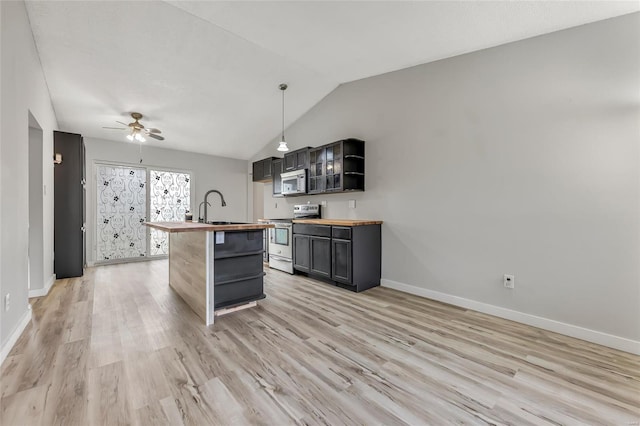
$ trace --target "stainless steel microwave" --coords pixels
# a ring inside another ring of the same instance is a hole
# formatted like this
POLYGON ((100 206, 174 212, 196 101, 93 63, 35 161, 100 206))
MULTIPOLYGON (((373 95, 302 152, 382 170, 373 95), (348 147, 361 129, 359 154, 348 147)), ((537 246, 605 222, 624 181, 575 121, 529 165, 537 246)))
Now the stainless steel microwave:
POLYGON ((306 186, 306 169, 302 169, 289 172, 281 173, 282 191, 282 195, 303 194, 307 193, 306 186))

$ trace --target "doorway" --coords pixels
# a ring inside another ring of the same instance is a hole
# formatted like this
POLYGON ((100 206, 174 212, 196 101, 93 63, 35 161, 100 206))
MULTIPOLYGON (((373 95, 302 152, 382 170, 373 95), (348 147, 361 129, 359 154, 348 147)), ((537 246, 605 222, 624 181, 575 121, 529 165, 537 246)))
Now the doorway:
POLYGON ((28 146, 28 188, 29 193, 28 198, 29 232, 28 259, 28 289, 30 293, 38 292, 44 289, 45 285, 44 278, 44 245, 43 212, 44 191, 43 182, 43 132, 41 127, 33 115, 29 111, 28 146))

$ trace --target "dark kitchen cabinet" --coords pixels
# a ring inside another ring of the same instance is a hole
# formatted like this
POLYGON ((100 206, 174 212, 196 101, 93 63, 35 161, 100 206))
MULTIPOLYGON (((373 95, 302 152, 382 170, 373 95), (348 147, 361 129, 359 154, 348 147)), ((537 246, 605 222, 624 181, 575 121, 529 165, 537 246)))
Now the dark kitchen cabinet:
POLYGON ((331 239, 327 237, 310 237, 310 273, 331 279, 331 239))
POLYGON ((283 171, 284 160, 280 158, 272 159, 272 176, 273 182, 272 193, 274 197, 278 197, 282 196, 282 181, 281 174, 283 171))
POLYGON ((303 169, 308 169, 309 165, 309 151, 310 147, 306 147, 295 151, 289 152, 284 155, 284 170, 289 171, 303 169))
POLYGON ((279 159, 276 157, 270 157, 257 161, 252 164, 252 174, 253 172, 252 181, 255 182, 270 182, 272 179, 272 161, 279 159))
POLYGON ((300 235, 293 233, 293 263, 294 269, 302 272, 309 273, 310 271, 310 236, 306 235, 300 235))
POLYGON ((309 151, 309 193, 320 193, 350 191, 365 191, 364 180, 365 176, 364 161, 364 141, 356 139, 345 139, 309 151))
POLYGON ((333 280, 339 282, 350 285, 352 282, 352 252, 351 241, 348 240, 332 239, 332 269, 331 271, 333 280))
POLYGON ((362 291, 380 284, 381 272, 381 228, 380 224, 347 227, 347 226, 314 225, 294 223, 293 228, 294 252, 294 269, 298 272, 333 283, 353 291, 362 291))
POLYGON ((263 239, 263 230, 239 230, 230 232, 226 232, 223 241, 216 241, 216 246, 214 254, 214 264, 211 272, 214 280, 214 303, 215 309, 239 305, 264 298, 263 285, 263 259, 262 255, 263 239))
POLYGON ((324 179, 325 157, 326 148, 322 147, 321 148, 317 148, 309 150, 309 158, 308 189, 308 193, 312 194, 324 192, 324 179))
POLYGON ((54 165, 54 272, 57 278, 66 278, 82 276, 85 258, 85 197, 85 151, 83 137, 78 134, 54 131, 54 153, 62 154, 62 163, 54 165))

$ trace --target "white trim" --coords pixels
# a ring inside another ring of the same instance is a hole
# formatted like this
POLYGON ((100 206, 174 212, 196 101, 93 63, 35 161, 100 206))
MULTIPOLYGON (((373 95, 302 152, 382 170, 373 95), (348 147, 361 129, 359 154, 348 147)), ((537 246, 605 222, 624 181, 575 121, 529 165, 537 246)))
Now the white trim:
POLYGON ((214 310, 215 303, 214 280, 215 277, 214 272, 214 265, 215 245, 214 240, 215 236, 215 232, 211 231, 206 231, 206 256, 205 260, 206 266, 206 315, 206 325, 208 326, 214 324, 215 319, 214 310))
POLYGON ((0 351, 0 367, 4 361, 19 338, 22 334, 24 330, 30 322, 32 317, 32 312, 31 307, 29 304, 26 311, 23 315, 18 324, 14 329, 0 351))
POLYGON ((47 283, 45 284, 44 288, 38 289, 30 289, 28 295, 29 298, 31 298, 47 296, 50 290, 56 279, 56 275, 52 274, 49 279, 47 283))
POLYGON ((640 341, 636 341, 626 338, 609 334, 554 320, 468 299, 415 286, 386 279, 381 279, 381 286, 465 308, 532 326, 620 350, 635 354, 640 355, 640 341))

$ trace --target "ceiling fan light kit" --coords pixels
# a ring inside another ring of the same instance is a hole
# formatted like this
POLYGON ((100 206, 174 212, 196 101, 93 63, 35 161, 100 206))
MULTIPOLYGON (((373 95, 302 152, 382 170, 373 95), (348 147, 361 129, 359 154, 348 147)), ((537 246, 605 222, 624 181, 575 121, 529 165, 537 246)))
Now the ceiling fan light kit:
POLYGON ((115 121, 125 127, 120 128, 106 127, 102 127, 106 129, 123 130, 129 130, 131 132, 125 136, 129 141, 146 142, 146 136, 162 141, 165 137, 160 136, 161 130, 154 128, 147 128, 138 121, 143 118, 142 114, 137 112, 133 112, 130 114, 134 121, 127 124, 119 121, 115 121))
POLYGON ((279 85, 279 88, 282 92, 282 136, 278 146, 277 151, 284 152, 289 151, 285 137, 284 131, 285 111, 285 91, 288 87, 288 85, 283 83, 279 85))

